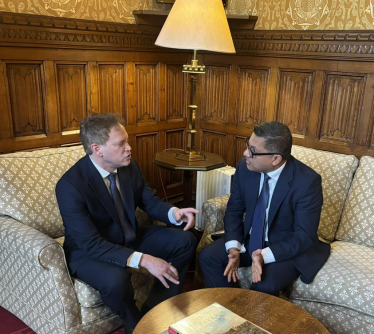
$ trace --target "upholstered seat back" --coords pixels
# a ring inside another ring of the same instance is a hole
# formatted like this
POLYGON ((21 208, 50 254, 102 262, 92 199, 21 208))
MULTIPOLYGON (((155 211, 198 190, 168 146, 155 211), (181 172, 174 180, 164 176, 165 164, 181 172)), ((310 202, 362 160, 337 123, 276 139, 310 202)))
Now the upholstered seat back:
POLYGON ((315 170, 322 177, 323 197, 323 205, 319 227, 318 231, 318 235, 322 238, 329 241, 333 241, 335 236, 347 195, 352 182, 353 175, 358 165, 358 161, 356 157, 352 155, 347 155, 324 151, 307 148, 295 145, 293 145, 292 150, 293 156, 315 170))
POLYGON ((336 237, 337 240, 347 241, 366 246, 374 247, 374 162, 374 157, 363 156, 360 160, 360 163, 355 175, 346 203, 336 237))
POLYGON ((0 215, 7 215, 53 238, 59 237, 64 235, 64 230, 62 220, 55 195, 55 187, 57 182, 65 172, 85 154, 82 146, 76 146, 64 148, 47 149, 30 152, 22 152, 0 155, 0 215))

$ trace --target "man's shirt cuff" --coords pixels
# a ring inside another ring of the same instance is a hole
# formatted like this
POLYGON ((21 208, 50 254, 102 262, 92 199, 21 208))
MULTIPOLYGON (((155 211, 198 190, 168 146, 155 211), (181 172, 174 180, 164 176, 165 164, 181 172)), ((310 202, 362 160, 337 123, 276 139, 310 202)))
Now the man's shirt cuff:
POLYGON ((127 266, 135 269, 139 269, 139 265, 141 258, 143 254, 143 253, 134 251, 135 252, 131 254, 127 260, 127 266))
MULTIPOLYGON (((243 245, 239 242, 235 240, 232 240, 225 243, 226 250, 228 253, 230 248, 234 248, 238 249, 240 253, 245 253, 246 251, 246 249, 244 245, 243 245)), ((274 256, 270 248, 269 247, 265 247, 267 248, 262 249, 261 253, 263 257, 264 261, 265 264, 274 262, 276 261, 274 256)))
POLYGON ((226 251, 229 252, 229 249, 232 248, 236 248, 238 249, 240 253, 242 253, 246 252, 246 249, 244 245, 243 245, 239 242, 235 240, 231 240, 225 243, 226 251))
POLYGON ((178 226, 182 224, 184 222, 182 221, 178 222, 174 219, 173 212, 175 208, 176 210, 176 207, 172 207, 168 212, 168 216, 170 223, 171 223, 178 226))
POLYGON ((262 249, 261 253, 264 260, 264 264, 266 264, 271 263, 276 261, 274 256, 270 248, 269 247, 265 247, 267 248, 262 249))

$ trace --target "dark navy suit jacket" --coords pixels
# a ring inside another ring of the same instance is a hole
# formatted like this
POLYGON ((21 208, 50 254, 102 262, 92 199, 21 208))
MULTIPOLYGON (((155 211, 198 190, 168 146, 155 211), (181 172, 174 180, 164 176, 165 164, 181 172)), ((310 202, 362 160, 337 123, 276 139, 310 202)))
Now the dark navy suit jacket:
MULTIPOLYGON (((65 229, 65 236, 64 249, 67 261, 71 274, 74 274, 81 264, 88 258, 114 263, 125 267, 128 257, 135 251, 124 246, 124 236, 116 209, 110 194, 101 176, 87 154, 67 171, 58 182, 56 188, 56 194, 65 229)), ((165 222, 169 222, 168 212, 172 205, 160 200, 149 187, 136 161, 132 158, 129 166, 118 168, 117 170, 124 202, 125 210, 131 223, 137 232, 138 227, 134 212, 138 206, 146 212, 153 218, 165 222)))
MULTIPOLYGON (((301 279, 306 283, 310 283, 330 254, 330 245, 319 241, 317 233, 323 201, 321 177, 312 169, 291 156, 288 160, 276 184, 270 205, 268 220, 268 230, 269 246, 277 262, 291 260, 293 264, 301 273, 301 279)), ((243 243, 251 228, 255 207, 259 192, 261 174, 247 170, 245 157, 238 162, 233 182, 232 190, 224 219, 225 229, 225 241, 236 240, 243 243), (245 219, 243 224, 243 215, 246 211, 245 219)))

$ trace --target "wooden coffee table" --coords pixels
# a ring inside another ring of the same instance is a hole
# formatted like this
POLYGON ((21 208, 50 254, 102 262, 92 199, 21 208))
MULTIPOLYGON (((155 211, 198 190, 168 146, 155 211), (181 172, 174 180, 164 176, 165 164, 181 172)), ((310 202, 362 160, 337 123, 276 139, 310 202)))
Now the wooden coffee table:
POLYGON ((161 303, 148 312, 140 321, 136 327, 133 334, 159 334, 168 329, 168 326, 194 313, 215 302, 219 303, 230 310, 274 334, 290 334, 294 333, 307 334, 322 334, 329 333, 323 325, 311 315, 297 306, 280 298, 262 293, 244 289, 230 288, 211 288, 191 291, 171 298, 161 303))

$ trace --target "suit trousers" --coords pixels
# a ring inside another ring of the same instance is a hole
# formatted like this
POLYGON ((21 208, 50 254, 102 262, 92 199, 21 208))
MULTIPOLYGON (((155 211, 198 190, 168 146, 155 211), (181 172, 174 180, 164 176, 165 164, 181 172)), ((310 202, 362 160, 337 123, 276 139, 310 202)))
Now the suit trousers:
MULTIPOLYGON (((224 238, 220 238, 203 249, 199 256, 199 263, 201 270, 203 273, 207 288, 218 287, 235 287, 235 282, 228 282, 227 277, 223 275, 225 269, 228 263, 228 254, 225 247, 225 242, 224 238)), ((288 285, 299 277, 300 273, 289 260, 287 261, 279 262, 275 262, 263 265, 263 272, 261 276, 261 281, 257 283, 253 283, 249 289, 277 296, 279 296, 279 292, 283 290, 288 285)), ((244 267, 251 266, 252 260, 248 252, 240 253, 240 267, 244 267)))
MULTIPOLYGON (((149 226, 143 233, 139 233, 137 240, 138 244, 136 251, 164 259, 165 261, 170 262, 178 271, 180 284, 178 285, 169 282, 170 288, 166 289, 158 279, 155 279, 155 284, 146 302, 150 308, 167 299, 180 293, 189 267, 189 263, 195 254, 196 246, 197 242, 195 236, 189 231, 186 232, 179 228, 160 226, 149 226)), ((131 272, 125 268, 114 264, 92 259, 87 259, 83 265, 77 271, 75 276, 88 284, 98 290, 104 303, 114 312, 120 316, 125 322, 126 333, 132 331, 141 317, 141 312, 136 308, 134 297, 134 291, 131 281, 131 272)))

